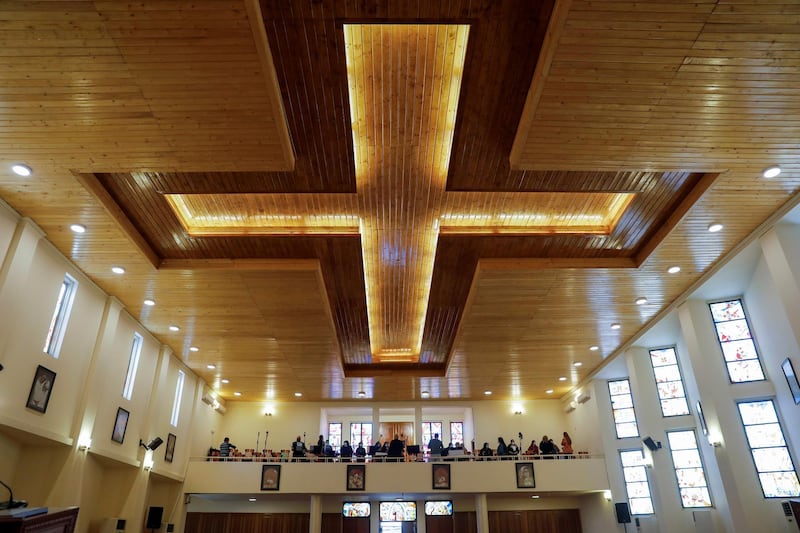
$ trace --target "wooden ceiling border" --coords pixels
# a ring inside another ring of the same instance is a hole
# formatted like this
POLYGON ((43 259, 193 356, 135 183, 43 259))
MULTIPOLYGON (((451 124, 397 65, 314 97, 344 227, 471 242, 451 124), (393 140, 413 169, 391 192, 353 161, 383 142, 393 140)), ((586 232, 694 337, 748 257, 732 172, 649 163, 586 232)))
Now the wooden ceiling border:
POLYGON ((265 29, 262 15, 259 0, 244 0, 247 13, 247 17, 251 27, 255 44, 265 80, 271 107, 275 112, 274 120, 276 132, 280 140, 281 147, 286 164, 285 171, 293 171, 295 166, 295 156, 288 128, 288 123, 279 85, 277 74, 265 29))
POLYGON ((105 210, 123 233, 144 256, 156 270, 160 266, 162 259, 155 251, 131 221, 125 213, 94 174, 74 172, 74 174, 79 183, 90 193, 105 210))
POLYGON ((166 258, 161 263, 159 270, 218 270, 251 271, 273 270, 278 271, 312 271, 320 269, 320 259, 198 259, 176 259, 166 258))
POLYGON ((557 45, 566 24, 567 17, 573 0, 555 0, 549 23, 539 54, 539 59, 536 66, 528 94, 525 102, 509 157, 509 161, 511 170, 524 170, 519 164, 520 157, 528 137, 538 105, 555 53, 557 45))

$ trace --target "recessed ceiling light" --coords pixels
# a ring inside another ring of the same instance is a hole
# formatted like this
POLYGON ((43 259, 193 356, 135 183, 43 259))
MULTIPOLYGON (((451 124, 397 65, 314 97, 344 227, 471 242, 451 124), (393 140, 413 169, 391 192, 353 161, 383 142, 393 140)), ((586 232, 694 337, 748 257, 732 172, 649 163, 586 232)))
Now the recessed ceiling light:
POLYGON ((81 234, 86 232, 86 227, 80 224, 72 224, 71 226, 70 224, 70 229, 75 233, 81 234))
POLYGON ((198 352, 199 350, 200 349, 196 346, 191 346, 189 349, 189 351, 194 352, 198 352))
POLYGON ((300 392, 295 392, 294 395, 296 397, 302 397, 303 394, 300 392))
POLYGON ((555 391, 552 389, 548 389, 544 392, 546 392, 546 394, 551 394, 555 391))
POLYGON ((366 395, 367 394, 363 391, 359 391, 357 394, 358 397, 360 398, 364 398, 366 395))
POLYGON ((492 391, 488 390, 486 390, 485 392, 484 390, 484 395, 490 396, 491 394, 492 396, 492 391))
POLYGON ((180 327, 176 325, 170 325, 168 329, 171 331, 176 332, 180 330, 180 327))
POLYGON ((764 178, 773 178, 778 176, 781 172, 781 168, 778 166, 771 166, 764 170, 762 174, 764 178))
POLYGON ((610 326, 612 330, 617 330, 621 329, 621 324, 619 323, 614 323, 610 326))
POLYGON ((223 379, 222 378, 221 383, 226 384, 228 384, 230 382, 229 379, 223 379))
POLYGON ((636 305, 643 305, 647 303, 648 301, 646 297, 640 297, 635 300, 636 305))
POLYGON ((422 391, 421 394, 422 398, 429 398, 430 394, 428 391, 422 391))
POLYGON ((29 166, 22 164, 14 164, 11 168, 13 172, 19 176, 26 177, 30 176, 32 174, 32 170, 29 166))
POLYGON ((567 377, 566 376, 562 376, 558 378, 559 381, 563 381, 562 382, 567 380, 567 377))
POLYGON ((156 302, 154 300, 150 299, 145 299, 143 302, 144 305, 149 306, 154 306, 156 302))
POLYGON ((675 265, 677 266, 672 266, 667 269, 668 273, 673 274, 680 272, 681 269, 680 266, 675 265))
POLYGON ((576 362, 572 364, 574 365, 572 366, 577 367, 581 367, 583 363, 581 362, 576 362))
POLYGON ((720 231, 723 229, 723 225, 718 223, 715 223, 708 226, 708 231, 712 233, 715 233, 720 231))
POLYGON ((591 351, 595 351, 599 350, 599 346, 595 345, 593 345, 589 347, 590 352, 591 351))
POLYGON ((123 267, 119 266, 115 266, 111 268, 111 271, 116 274, 123 274, 125 273, 125 269, 123 267))
POLYGON ((235 393, 234 391, 234 396, 238 396, 237 397, 242 395, 242 393, 237 391, 235 393))
POLYGON ((207 370, 208 369, 212 370, 217 368, 216 367, 214 364, 208 364, 207 366, 207 370))
POLYGON ((538 499, 541 497, 538 495, 533 495, 532 494, 531 499, 538 499))
POLYGON ((256 498, 249 498, 250 503, 251 502, 253 502, 257 501, 256 498))

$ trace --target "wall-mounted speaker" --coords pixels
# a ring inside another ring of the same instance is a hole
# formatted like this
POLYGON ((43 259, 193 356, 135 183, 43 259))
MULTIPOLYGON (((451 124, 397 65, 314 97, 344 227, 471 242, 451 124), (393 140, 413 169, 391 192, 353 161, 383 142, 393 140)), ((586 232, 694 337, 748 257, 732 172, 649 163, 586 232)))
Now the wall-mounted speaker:
POLYGON ((146 523, 146 528, 151 530, 156 529, 160 529, 163 515, 164 507, 149 507, 146 523))
POLYGON ((628 504, 627 502, 621 502, 619 503, 615 503, 615 507, 617 522, 623 524, 631 523, 631 517, 628 504))
POLYGON ((652 438, 648 436, 643 439, 643 442, 647 448, 651 451, 656 451, 662 447, 661 442, 657 442, 652 439, 652 438))
POLYGON ((124 519, 117 519, 116 522, 116 531, 124 531, 126 526, 126 520, 124 519))
POLYGON ((582 404, 590 400, 591 396, 588 392, 582 391, 577 398, 577 403, 582 404))
POLYGON ((170 523, 168 523, 166 529, 167 533, 173 533, 174 531, 174 524, 170 523))

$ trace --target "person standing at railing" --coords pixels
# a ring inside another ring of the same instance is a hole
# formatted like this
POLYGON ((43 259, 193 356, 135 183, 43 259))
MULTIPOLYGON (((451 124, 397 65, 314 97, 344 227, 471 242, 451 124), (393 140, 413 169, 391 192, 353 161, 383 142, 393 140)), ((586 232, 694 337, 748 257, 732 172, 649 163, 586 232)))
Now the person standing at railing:
POLYGON ((489 447, 488 442, 484 442, 483 446, 479 451, 478 455, 480 456, 478 457, 489 457, 494 455, 494 451, 489 447))
POLYGON ((342 445, 340 449, 340 458, 348 460, 353 456, 353 449, 350 444, 349 441, 345 440, 342 445))
POLYGON ((539 448, 537 445, 535 440, 531 440, 531 442, 528 448, 524 454, 525 455, 529 456, 538 455, 539 453, 539 448))
POLYGON ((439 438, 439 434, 435 433, 432 439, 429 440, 428 446, 430 455, 435 456, 441 456, 443 448, 443 443, 439 438))
POLYGON ((300 434, 298 435, 295 442, 293 442, 291 447, 292 451, 293 457, 298 458, 304 458, 306 455, 306 447, 304 442, 302 442, 300 434))
POLYGON ((498 437, 497 455, 500 456, 506 456, 508 453, 508 449, 503 437, 498 437))
POLYGON ((220 457, 230 457, 230 449, 238 449, 234 444, 230 442, 229 437, 225 437, 219 447, 220 457))
POLYGON ((566 454, 573 454, 572 442, 571 438, 567 432, 563 432, 563 437, 561 443, 561 453, 566 454))
POLYGON ((388 457, 399 458, 404 457, 405 441, 400 439, 398 434, 395 434, 393 439, 390 443, 387 453, 388 457))

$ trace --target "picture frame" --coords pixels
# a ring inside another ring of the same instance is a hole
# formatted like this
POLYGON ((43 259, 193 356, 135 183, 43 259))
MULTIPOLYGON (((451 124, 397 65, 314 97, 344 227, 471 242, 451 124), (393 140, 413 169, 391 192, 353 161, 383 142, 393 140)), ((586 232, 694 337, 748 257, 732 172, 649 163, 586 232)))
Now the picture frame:
POLYGON ((517 462, 515 464, 516 482, 517 488, 535 488, 535 476, 533 462, 517 462))
POLYGON ((346 491, 365 491, 365 465, 361 464, 348 464, 346 471, 346 491))
POLYGON ((53 385, 56 377, 56 373, 38 364, 34 377, 26 404, 26 407, 44 414, 47 409, 52 392, 53 385))
POLYGON ((794 369, 790 358, 787 357, 781 365, 782 370, 785 377, 793 399, 796 405, 800 405, 800 383, 794 369))
POLYGON ((129 420, 130 412, 119 406, 116 416, 111 438, 111 440, 120 444, 124 443, 125 434, 127 429, 127 425, 129 420))
POLYGON ((265 464, 262 466, 261 483, 261 491, 279 491, 280 481, 281 465, 273 464, 265 464))
POLYGON ((437 490, 450 490, 451 486, 451 475, 450 464, 438 463, 434 463, 432 466, 432 489, 437 490))
POLYGON ((174 451, 176 442, 176 438, 177 438, 175 434, 169 433, 168 436, 165 454, 165 462, 173 463, 174 451))

